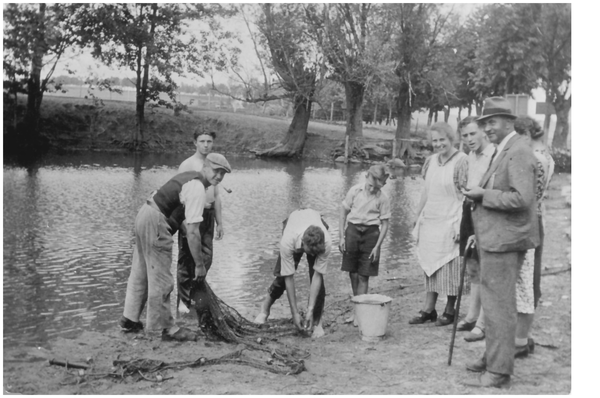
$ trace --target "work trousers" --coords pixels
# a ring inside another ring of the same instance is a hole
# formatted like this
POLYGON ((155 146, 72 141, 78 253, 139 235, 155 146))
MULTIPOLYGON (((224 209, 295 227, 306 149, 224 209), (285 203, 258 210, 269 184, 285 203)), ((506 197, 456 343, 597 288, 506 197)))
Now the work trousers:
POLYGON ((516 299, 516 281, 525 256, 525 252, 491 252, 480 250, 481 283, 480 288, 481 299, 484 316, 486 332, 485 340, 486 346, 485 358, 487 370, 496 373, 508 375, 513 375, 515 346, 515 337, 517 320, 516 299))
POLYGON ((138 212, 135 222, 135 242, 132 265, 128 282, 123 316, 137 323, 147 301, 147 330, 168 329, 175 325, 170 306, 170 295, 174 288, 173 277, 170 270, 173 240, 166 217, 148 204, 144 204, 138 212))
MULTIPOLYGON (((180 228, 178 241, 179 249, 177 268, 178 297, 189 309, 191 305, 191 294, 194 287, 195 269, 195 262, 191 253, 186 235, 180 228)), ((213 243, 215 220, 215 212, 214 208, 208 209, 205 208, 203 212, 203 220, 199 226, 201 240, 202 254, 207 273, 212 264, 213 256, 213 243)))

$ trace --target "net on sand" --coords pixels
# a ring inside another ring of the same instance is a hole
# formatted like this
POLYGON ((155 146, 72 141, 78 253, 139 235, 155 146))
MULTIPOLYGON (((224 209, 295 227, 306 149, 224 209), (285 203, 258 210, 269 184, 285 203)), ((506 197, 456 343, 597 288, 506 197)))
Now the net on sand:
POLYGON ((195 367, 219 364, 234 364, 250 366, 278 374, 298 374, 305 370, 304 360, 311 355, 308 351, 282 343, 278 339, 283 336, 296 335, 300 333, 290 321, 286 319, 274 320, 264 325, 258 325, 246 319, 233 308, 221 300, 212 290, 206 281, 197 283, 192 292, 192 302, 198 316, 199 326, 206 339, 222 341, 238 345, 236 350, 220 357, 211 359, 202 357, 192 361, 170 362, 140 358, 127 361, 118 360, 113 362, 114 366, 120 367, 122 376, 133 375, 140 375, 145 378, 143 373, 152 373, 168 369, 178 369, 188 367, 195 367))

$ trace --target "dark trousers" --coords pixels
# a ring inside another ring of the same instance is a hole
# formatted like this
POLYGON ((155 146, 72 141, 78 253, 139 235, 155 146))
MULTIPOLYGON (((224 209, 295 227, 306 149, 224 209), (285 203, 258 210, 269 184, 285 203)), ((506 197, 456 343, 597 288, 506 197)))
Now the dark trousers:
MULTIPOLYGON (((186 235, 179 228, 179 252, 177 268, 178 300, 181 300, 189 308, 191 305, 191 294, 195 284, 194 280, 195 276, 195 262, 190 251, 186 235)), ((200 223, 199 228, 201 238, 202 254, 207 272, 212 265, 213 255, 213 241, 215 221, 215 212, 212 208, 203 210, 203 221, 200 223)))
POLYGON ((499 253, 480 250, 481 282, 480 291, 486 329, 486 354, 485 352, 487 370, 496 373, 508 375, 513 374, 517 317, 516 302, 516 281, 525 256, 525 252, 509 252, 499 253))
MULTIPOLYGON (((275 279, 269 287, 268 292, 273 302, 280 298, 286 290, 285 278, 281 276, 281 255, 279 254, 274 271, 275 279)), ((317 296, 315 306, 313 313, 314 324, 318 324, 321 318, 323 311, 326 292, 325 289, 325 282, 323 278, 320 290, 317 296)), ((309 279, 312 284, 313 274, 314 276, 314 264, 317 256, 309 255, 307 253, 307 259, 309 270, 309 279)), ((303 249, 298 249, 293 254, 293 258, 296 271, 300 261, 304 253, 303 249)), ((287 224, 287 219, 283 221, 283 229, 284 231, 287 224)), ((324 226, 329 229, 327 224, 322 218, 321 220, 324 226)))

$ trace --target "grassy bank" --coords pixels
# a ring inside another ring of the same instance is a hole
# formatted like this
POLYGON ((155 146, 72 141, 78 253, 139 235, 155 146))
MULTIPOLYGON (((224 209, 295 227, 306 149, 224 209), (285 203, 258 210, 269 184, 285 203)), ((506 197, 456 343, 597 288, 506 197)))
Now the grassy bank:
MULTIPOLYGON (((189 152, 191 148, 192 134, 197 127, 202 126, 205 130, 217 132, 215 150, 223 153, 251 154, 253 150, 262 150, 274 146, 282 140, 291 122, 291 118, 265 116, 195 108, 191 108, 191 113, 183 112, 176 116, 172 110, 158 108, 146 110, 147 131, 144 139, 149 143, 144 149, 151 152, 189 152)), ((91 100, 76 98, 56 97, 46 96, 42 105, 42 135, 47 138, 52 147, 70 150, 93 150, 106 151, 125 150, 123 143, 131 139, 132 132, 135 131, 135 103, 126 101, 104 101, 104 106, 93 109, 91 100)), ((303 158, 326 160, 333 160, 332 153, 335 148, 343 146, 346 126, 342 123, 332 123, 311 121, 308 128, 308 137, 303 154, 303 158)), ((365 144, 375 144, 391 148, 391 141, 394 136, 394 126, 376 126, 366 125, 363 132, 365 144)), ((8 125, 5 112, 5 126, 8 125)))

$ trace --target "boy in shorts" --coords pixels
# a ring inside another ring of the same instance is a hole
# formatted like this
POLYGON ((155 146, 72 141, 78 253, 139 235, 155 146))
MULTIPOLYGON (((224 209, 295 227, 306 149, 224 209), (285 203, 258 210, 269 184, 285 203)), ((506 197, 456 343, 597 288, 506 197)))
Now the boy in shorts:
MULTIPOLYGON (((340 238, 339 248, 343 256, 341 271, 348 271, 354 297, 368 292, 369 277, 378 275, 381 244, 387 233, 391 214, 390 201, 388 197, 381 189, 386 183, 388 175, 383 165, 374 165, 369 168, 365 182, 358 184, 349 189, 340 209, 340 238)), ((353 322, 355 327, 357 325, 353 315, 345 322, 353 322)))

